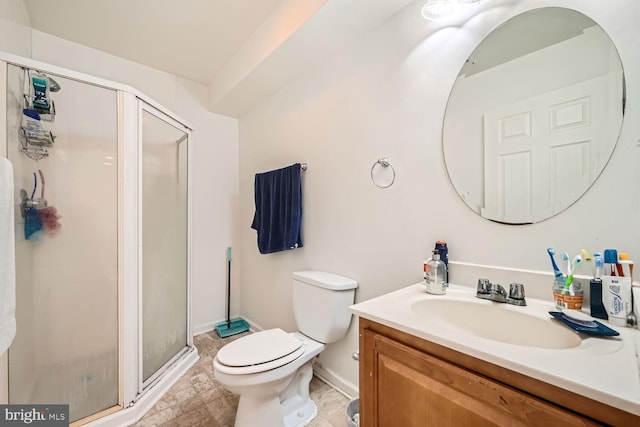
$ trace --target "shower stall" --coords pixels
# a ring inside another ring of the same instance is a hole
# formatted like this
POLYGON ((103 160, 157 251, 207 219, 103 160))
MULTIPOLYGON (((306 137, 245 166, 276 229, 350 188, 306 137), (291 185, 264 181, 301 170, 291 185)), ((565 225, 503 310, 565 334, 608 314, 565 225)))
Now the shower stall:
POLYGON ((189 124, 130 87, 26 59, 0 56, 0 156, 6 156, 14 166, 16 285, 16 336, 2 363, 0 403, 19 404, 69 404, 69 421, 75 424, 116 425, 136 420, 198 357, 192 342, 190 315, 190 219, 189 124))

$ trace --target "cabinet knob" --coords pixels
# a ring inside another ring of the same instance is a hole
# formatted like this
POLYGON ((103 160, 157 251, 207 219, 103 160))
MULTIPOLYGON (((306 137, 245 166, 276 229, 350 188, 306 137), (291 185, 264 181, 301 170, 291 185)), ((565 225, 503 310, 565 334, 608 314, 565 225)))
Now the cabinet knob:
POLYGON ((359 351, 355 351, 357 352, 352 353, 352 359, 356 361, 359 361, 359 351))

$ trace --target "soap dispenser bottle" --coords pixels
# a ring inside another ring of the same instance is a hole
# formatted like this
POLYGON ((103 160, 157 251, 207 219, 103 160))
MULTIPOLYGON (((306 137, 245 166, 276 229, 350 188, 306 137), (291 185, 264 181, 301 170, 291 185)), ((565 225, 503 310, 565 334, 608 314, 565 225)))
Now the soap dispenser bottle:
POLYGON ((441 262, 439 251, 436 249, 432 251, 432 258, 427 261, 425 265, 425 274, 426 292, 432 294, 442 295, 446 293, 447 281, 446 266, 442 260, 441 262))

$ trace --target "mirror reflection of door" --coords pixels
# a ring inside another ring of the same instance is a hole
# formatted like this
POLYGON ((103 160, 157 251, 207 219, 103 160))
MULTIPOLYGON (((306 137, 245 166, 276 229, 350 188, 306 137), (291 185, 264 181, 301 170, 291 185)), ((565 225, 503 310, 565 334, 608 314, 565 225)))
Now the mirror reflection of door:
MULTIPOLYGON (((484 117, 485 206, 481 214, 486 218, 502 222, 506 220, 512 223, 533 223, 557 214, 573 203, 585 192, 597 177, 593 172, 607 152, 608 141, 614 141, 608 131, 610 125, 621 118, 621 103, 612 100, 611 94, 621 91, 623 77, 619 74, 601 77, 486 111, 484 117)), ((613 100, 622 96, 620 92, 613 100)))
POLYGON ((546 7, 526 12, 509 19, 486 36, 471 54, 461 69, 450 94, 443 125, 443 151, 446 166, 452 185, 468 207, 486 219, 511 224, 535 223, 556 215, 577 201, 600 176, 613 152, 621 129, 625 99, 625 83, 622 64, 615 46, 604 30, 582 13, 566 8, 546 7))

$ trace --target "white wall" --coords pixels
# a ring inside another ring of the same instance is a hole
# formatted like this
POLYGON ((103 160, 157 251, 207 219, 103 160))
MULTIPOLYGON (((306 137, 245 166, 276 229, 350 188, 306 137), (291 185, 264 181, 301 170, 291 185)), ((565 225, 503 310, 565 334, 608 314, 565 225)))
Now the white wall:
POLYGON ((33 30, 32 58, 44 62, 130 85, 146 94, 193 125, 192 140, 193 201, 192 320, 195 333, 210 329, 225 317, 226 268, 225 255, 227 246, 234 245, 237 213, 238 139, 237 120, 206 111, 208 87, 93 49, 39 31, 33 30))
POLYGON ((30 57, 31 51, 31 26, 28 12, 22 0, 2 0, 0 3, 0 51, 6 52, 26 57, 30 57))
MULTIPOLYGON (((437 238, 449 241, 449 260, 520 269, 549 271, 549 289, 552 281, 546 247, 575 254, 583 247, 591 251, 612 247, 629 252, 632 258, 640 255, 639 194, 636 183, 640 177, 638 141, 640 122, 633 119, 638 112, 640 52, 637 48, 638 31, 635 20, 640 14, 640 1, 620 0, 603 3, 597 0, 486 0, 467 9, 474 12, 447 23, 432 23, 421 18, 420 9, 425 1, 417 1, 362 38, 323 67, 296 80, 240 119, 240 172, 241 314, 262 328, 277 327, 295 330, 290 294, 292 271, 307 269, 326 270, 358 280, 357 302, 421 281, 422 260, 428 256, 437 238), (588 194, 560 215, 536 225, 508 226, 486 221, 467 208, 451 186, 443 160, 441 144, 443 117, 449 93, 461 66, 482 38, 498 25, 519 12, 542 6, 567 6, 583 12, 600 24, 610 35, 619 50, 627 78, 627 110, 619 144, 606 170, 588 194), (256 232, 249 228, 254 211, 253 174, 297 162, 308 162, 309 168, 304 177, 304 249, 261 256, 256 248, 256 232), (380 157, 389 157, 397 172, 396 183, 385 191, 374 186, 369 175, 371 166, 380 157)), ((349 356, 358 346, 355 321, 344 341, 330 345, 320 358, 323 367, 347 383, 358 384, 357 365, 349 356)), ((530 293, 549 294, 544 283, 527 283, 530 293)), ((456 282, 456 265, 451 265, 452 282, 456 282)))

